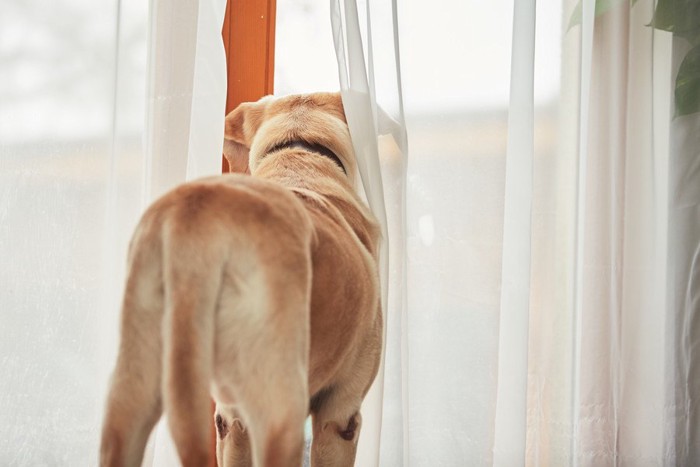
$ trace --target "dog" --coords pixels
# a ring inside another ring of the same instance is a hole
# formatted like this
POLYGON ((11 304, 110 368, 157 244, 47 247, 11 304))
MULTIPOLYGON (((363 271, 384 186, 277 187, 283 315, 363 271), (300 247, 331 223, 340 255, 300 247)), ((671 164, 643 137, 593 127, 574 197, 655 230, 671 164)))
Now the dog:
POLYGON ((217 437, 216 458, 219 466, 300 466, 303 458, 305 419, 311 414, 313 430, 311 461, 314 466, 353 466, 361 424, 360 406, 377 373, 381 355, 383 328, 377 261, 381 233, 376 220, 355 191, 356 162, 340 95, 334 92, 272 98, 241 104, 225 118, 224 154, 232 170, 248 174, 231 173, 183 184, 154 202, 140 220, 129 247, 127 278, 122 306, 120 342, 116 366, 111 379, 101 437, 100 460, 101 466, 140 466, 148 436, 163 412, 167 414, 169 427, 183 466, 209 466, 213 459, 209 448, 215 428, 217 437), (211 397, 216 401, 215 418, 211 418, 211 397))

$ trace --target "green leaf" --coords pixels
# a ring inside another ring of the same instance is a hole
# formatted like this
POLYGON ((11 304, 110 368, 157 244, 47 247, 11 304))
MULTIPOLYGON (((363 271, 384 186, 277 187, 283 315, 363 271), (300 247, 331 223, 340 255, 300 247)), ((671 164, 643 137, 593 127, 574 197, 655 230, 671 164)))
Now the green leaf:
POLYGON ((659 0, 656 7, 651 23, 649 25, 655 28, 671 32, 675 35, 686 39, 695 45, 700 41, 700 1, 696 0, 659 0))
POLYGON ((676 7, 674 12, 675 20, 675 34, 688 40, 692 43, 694 43, 700 35, 700 1, 696 0, 676 0, 676 7))
MULTIPOLYGON (((625 0, 596 0, 595 5, 595 16, 598 16, 606 12, 616 6, 625 2, 625 0)), ((582 5, 581 0, 579 0, 572 12, 567 29, 567 32, 573 27, 581 24, 582 18, 582 5)), ((634 2, 637 0, 633 0, 633 4, 634 2)))
POLYGON ((649 25, 657 29, 673 32, 674 22, 674 6, 675 0, 658 0, 656 8, 651 22, 649 25))
POLYGON ((692 114, 700 111, 700 46, 694 46, 688 53, 681 64, 676 78, 675 91, 675 117, 692 114))

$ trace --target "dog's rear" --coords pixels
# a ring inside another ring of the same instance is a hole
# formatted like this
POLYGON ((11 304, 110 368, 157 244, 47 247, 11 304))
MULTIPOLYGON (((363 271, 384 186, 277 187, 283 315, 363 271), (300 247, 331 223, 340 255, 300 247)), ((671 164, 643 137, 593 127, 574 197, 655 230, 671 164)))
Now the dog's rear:
POLYGON ((210 387, 214 370, 219 369, 218 399, 243 401, 255 425, 247 428, 256 433, 253 456, 260 465, 297 465, 302 453, 303 434, 300 430, 308 409, 307 366, 308 356, 308 326, 298 326, 308 320, 309 302, 311 225, 294 196, 269 184, 233 174, 186 185, 156 202, 142 218, 130 248, 128 277, 122 312, 122 337, 117 365, 112 381, 102 439, 101 465, 139 466, 148 436, 165 407, 173 436, 184 466, 209 465, 212 430, 210 387), (276 398, 278 387, 271 387, 264 378, 272 373, 285 388, 285 399, 276 398), (243 357, 243 352, 256 356, 255 362, 243 357), (281 267, 264 267, 273 263, 281 267))

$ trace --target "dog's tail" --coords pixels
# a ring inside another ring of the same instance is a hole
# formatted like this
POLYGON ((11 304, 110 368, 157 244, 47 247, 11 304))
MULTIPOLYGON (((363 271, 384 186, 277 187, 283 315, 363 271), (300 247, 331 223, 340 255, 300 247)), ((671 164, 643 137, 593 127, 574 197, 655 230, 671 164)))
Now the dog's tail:
POLYGON ((211 459, 210 444, 213 434, 213 424, 211 411, 210 384, 213 369, 215 309, 221 284, 224 258, 220 251, 221 245, 214 241, 211 230, 218 227, 205 220, 206 208, 198 212, 197 206, 205 206, 207 190, 201 187, 200 191, 192 193, 197 201, 173 208, 176 212, 163 227, 163 277, 165 310, 164 333, 164 377, 163 392, 165 407, 171 432, 184 466, 209 466, 211 459))

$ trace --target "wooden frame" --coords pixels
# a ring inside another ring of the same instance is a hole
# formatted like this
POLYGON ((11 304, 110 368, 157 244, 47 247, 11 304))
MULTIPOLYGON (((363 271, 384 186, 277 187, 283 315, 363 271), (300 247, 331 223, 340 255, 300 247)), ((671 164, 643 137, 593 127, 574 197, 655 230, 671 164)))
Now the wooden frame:
MULTIPOLYGON (((227 60, 228 89, 226 107, 226 114, 242 102, 254 101, 273 92, 274 80, 275 21, 276 7, 276 0, 228 0, 222 33, 227 60)), ((225 158, 222 163, 222 172, 228 172, 229 168, 225 158)))

